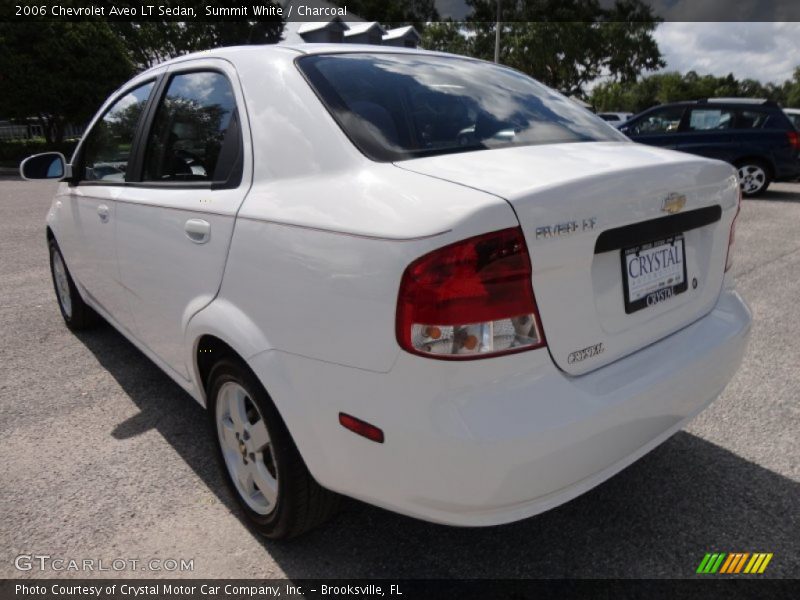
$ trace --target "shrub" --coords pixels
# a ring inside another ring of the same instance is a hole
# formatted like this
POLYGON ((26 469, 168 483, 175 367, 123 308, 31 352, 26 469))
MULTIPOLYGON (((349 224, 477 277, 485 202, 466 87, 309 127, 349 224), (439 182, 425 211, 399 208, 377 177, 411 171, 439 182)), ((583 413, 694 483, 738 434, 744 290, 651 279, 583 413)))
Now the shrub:
POLYGON ((33 139, 10 140, 0 140, 0 165, 8 167, 17 167, 22 160, 31 155, 51 151, 62 152, 69 161, 78 141, 79 140, 75 139, 66 140, 61 143, 48 144, 43 138, 31 138, 33 139))

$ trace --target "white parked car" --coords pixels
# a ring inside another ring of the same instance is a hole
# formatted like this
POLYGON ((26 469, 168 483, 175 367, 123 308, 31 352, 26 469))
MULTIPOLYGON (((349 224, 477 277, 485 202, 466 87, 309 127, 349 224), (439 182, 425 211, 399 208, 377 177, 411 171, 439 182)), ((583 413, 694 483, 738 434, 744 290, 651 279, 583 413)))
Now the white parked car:
POLYGON ((795 128, 800 132, 800 109, 796 108, 785 108, 784 111, 789 118, 795 128))
POLYGON ((602 112, 597 114, 602 119, 617 128, 618 128, 632 117, 634 113, 626 112, 602 112))
POLYGON ((62 178, 46 221, 55 291, 65 322, 75 330, 105 318, 208 410, 223 466, 245 513, 260 531, 273 538, 297 535, 333 513, 342 494, 412 516, 446 524, 477 526, 510 522, 548 510, 598 485, 670 437, 718 396, 740 365, 750 328, 750 311, 735 290, 729 268, 740 193, 735 170, 726 163, 633 143, 600 119, 519 72, 480 61, 412 49, 319 45, 219 49, 176 59, 140 74, 111 96, 95 118, 68 165, 58 153, 34 156, 20 167, 25 178, 62 178), (114 162, 114 171, 94 168, 114 162))

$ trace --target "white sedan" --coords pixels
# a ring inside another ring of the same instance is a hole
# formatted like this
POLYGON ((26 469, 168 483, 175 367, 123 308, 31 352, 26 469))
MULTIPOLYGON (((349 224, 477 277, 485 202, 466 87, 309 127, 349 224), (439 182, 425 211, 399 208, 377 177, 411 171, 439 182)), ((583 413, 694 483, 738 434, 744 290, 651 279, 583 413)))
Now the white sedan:
POLYGON ((56 296, 66 324, 77 331, 104 318, 207 409, 222 467, 247 516, 259 531, 273 538, 298 535, 335 512, 343 494, 421 519, 455 525, 484 526, 514 521, 548 510, 596 486, 666 440, 719 395, 740 365, 751 325, 750 311, 735 290, 730 268, 740 188, 733 167, 721 162, 632 143, 609 125, 538 82, 507 68, 456 56, 395 48, 319 45, 219 49, 179 58, 140 74, 112 95, 96 116, 70 162, 54 153, 29 158, 21 167, 24 178, 62 178, 46 221, 56 296))

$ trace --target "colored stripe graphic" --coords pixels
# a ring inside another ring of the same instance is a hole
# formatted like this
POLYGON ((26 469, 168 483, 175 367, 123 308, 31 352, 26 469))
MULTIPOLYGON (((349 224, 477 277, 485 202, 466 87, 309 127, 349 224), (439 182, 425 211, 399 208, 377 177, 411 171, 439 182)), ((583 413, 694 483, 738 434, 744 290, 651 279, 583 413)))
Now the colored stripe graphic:
POLYGON ((770 553, 766 554, 765 558, 761 564, 761 565, 758 572, 759 574, 764 572, 768 564, 771 560, 773 556, 773 553, 770 553))
POLYGON ((773 556, 773 553, 758 553, 753 555, 753 557, 744 572, 754 574, 759 573, 757 574, 763 573, 767 565, 773 556))
POLYGON ((737 573, 741 572, 742 569, 747 559, 750 555, 749 553, 744 553, 741 557, 741 558, 737 564, 736 567, 735 571, 731 571, 737 573))
POLYGON ((701 562, 696 572, 699 573, 716 573, 723 561, 727 553, 712 553, 714 554, 707 553, 701 562))
POLYGON ((743 555, 742 553, 729 553, 728 558, 719 572, 724 574, 729 573, 734 573, 741 564, 743 555))
POLYGON ((770 553, 706 553, 698 567, 696 572, 699 574, 737 574, 741 573, 750 574, 762 574, 774 555, 770 553))
POLYGON ((729 570, 730 566, 733 561, 735 554, 729 554, 728 557, 723 564, 723 565, 720 570, 720 573, 725 573, 729 572, 729 570))

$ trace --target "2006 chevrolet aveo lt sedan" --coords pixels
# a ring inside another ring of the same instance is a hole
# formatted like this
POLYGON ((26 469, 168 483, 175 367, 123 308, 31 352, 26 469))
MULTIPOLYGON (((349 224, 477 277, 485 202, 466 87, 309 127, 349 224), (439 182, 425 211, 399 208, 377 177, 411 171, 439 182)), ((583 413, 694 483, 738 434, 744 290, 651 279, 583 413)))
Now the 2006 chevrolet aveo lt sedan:
POLYGON ((25 178, 62 178, 46 222, 56 295, 65 321, 74 330, 105 318, 208 410, 221 462, 247 517, 268 537, 292 537, 321 522, 337 508, 342 494, 421 519, 456 525, 491 525, 522 519, 563 503, 607 479, 667 439, 720 394, 742 360, 752 317, 735 290, 730 270, 739 187, 735 171, 725 163, 637 144, 571 101, 516 71, 479 61, 423 51, 337 45, 224 48, 176 59, 140 74, 111 96, 90 125, 69 165, 57 154, 34 156, 21 166, 25 178))

